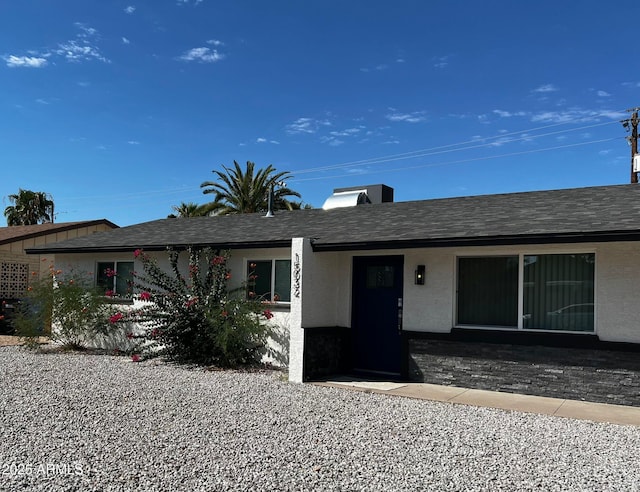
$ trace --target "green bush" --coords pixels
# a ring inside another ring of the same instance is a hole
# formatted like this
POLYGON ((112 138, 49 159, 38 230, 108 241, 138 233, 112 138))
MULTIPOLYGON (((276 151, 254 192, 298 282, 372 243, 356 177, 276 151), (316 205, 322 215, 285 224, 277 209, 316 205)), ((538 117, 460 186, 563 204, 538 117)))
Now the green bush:
POLYGON ((36 347, 38 337, 49 335, 52 341, 66 348, 76 349, 84 347, 98 334, 104 331, 107 325, 111 308, 101 291, 94 288, 92 275, 88 273, 84 274, 70 271, 64 273, 51 267, 48 274, 45 278, 32 282, 24 299, 21 300, 15 321, 16 333, 24 339, 28 347, 36 347))
POLYGON ((143 307, 128 313, 118 313, 110 318, 113 323, 135 321, 144 327, 144 333, 131 334, 139 340, 143 356, 165 355, 170 359, 182 362, 229 367, 259 363, 269 335, 269 329, 264 321, 273 315, 259 300, 246 300, 246 290, 240 289, 230 292, 227 286, 230 274, 227 268, 228 253, 206 248, 191 247, 187 249, 188 261, 188 276, 181 275, 179 267, 180 252, 168 248, 170 273, 160 269, 156 260, 139 249, 134 254, 142 263, 144 272, 134 275, 134 282, 140 299, 151 301, 143 307))

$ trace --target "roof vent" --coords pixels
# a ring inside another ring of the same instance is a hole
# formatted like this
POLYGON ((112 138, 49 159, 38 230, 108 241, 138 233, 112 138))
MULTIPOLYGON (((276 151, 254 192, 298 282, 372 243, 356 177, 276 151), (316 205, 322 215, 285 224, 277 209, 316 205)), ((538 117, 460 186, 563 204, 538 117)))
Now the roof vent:
POLYGON ((334 193, 326 200, 322 208, 326 210, 334 208, 353 206, 368 203, 374 204, 388 202, 393 202, 394 189, 390 187, 382 184, 334 189, 334 193))

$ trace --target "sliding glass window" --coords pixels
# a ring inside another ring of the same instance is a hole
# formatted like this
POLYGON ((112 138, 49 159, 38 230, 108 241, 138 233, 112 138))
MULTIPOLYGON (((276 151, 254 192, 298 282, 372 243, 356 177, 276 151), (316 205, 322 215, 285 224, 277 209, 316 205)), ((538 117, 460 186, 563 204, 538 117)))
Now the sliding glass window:
POLYGON ((558 254, 478 257, 458 257, 457 324, 482 327, 519 328, 534 330, 551 330, 585 332, 594 332, 594 297, 595 255, 591 253, 581 254, 558 254), (518 322, 519 307, 521 307, 522 323, 518 322))
POLYGON ((502 257, 478 257, 458 258, 458 323, 465 325, 507 327, 517 328, 518 298, 518 256, 506 256, 502 257))
POLYGON ((555 254, 551 255, 532 255, 524 256, 523 328, 554 330, 592 332, 594 328, 594 275, 595 259, 594 254, 555 254))

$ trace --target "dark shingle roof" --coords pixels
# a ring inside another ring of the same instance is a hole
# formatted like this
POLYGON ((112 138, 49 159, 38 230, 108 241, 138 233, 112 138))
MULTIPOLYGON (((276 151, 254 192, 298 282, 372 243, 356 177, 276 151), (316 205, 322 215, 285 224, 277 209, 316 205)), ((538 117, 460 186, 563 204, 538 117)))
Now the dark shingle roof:
POLYGON ((618 185, 597 187, 388 203, 324 210, 318 209, 276 212, 275 218, 265 218, 262 213, 212 217, 165 219, 140 224, 70 240, 39 248, 32 248, 29 252, 131 251, 136 248, 155 250, 168 246, 209 245, 224 248, 267 247, 288 246, 292 237, 312 237, 315 250, 326 250, 432 246, 601 241, 640 239, 640 185, 618 185))

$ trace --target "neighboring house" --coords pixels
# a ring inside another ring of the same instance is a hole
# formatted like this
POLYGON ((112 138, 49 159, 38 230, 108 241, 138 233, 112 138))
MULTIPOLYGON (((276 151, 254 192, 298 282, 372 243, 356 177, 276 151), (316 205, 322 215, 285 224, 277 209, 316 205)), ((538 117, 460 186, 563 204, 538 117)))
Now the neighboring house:
MULTIPOLYGON (((65 263, 98 272, 105 266, 134 270, 133 250, 140 248, 163 259, 165 246, 204 245, 233 250, 230 265, 235 280, 245 276, 252 262, 260 268, 261 292, 275 302, 279 317, 289 328, 289 377, 294 382, 345 370, 360 370, 376 374, 409 376, 420 372, 416 340, 466 337, 470 340, 496 339, 516 343, 534 338, 537 343, 596 347, 605 342, 640 344, 640 325, 637 314, 640 279, 640 185, 623 185, 390 203, 389 187, 363 186, 372 204, 365 203, 359 193, 352 193, 353 206, 330 209, 278 211, 273 218, 257 214, 158 220, 52 244, 27 248, 28 253, 54 255, 65 263)), ((333 202, 347 202, 344 195, 333 202)))
POLYGON ((47 223, 35 225, 25 225, 5 227, 0 228, 0 299, 15 299, 23 297, 29 284, 29 280, 34 277, 39 277, 40 273, 48 270, 50 264, 55 264, 55 256, 48 255, 45 262, 40 261, 44 258, 26 254, 24 250, 39 246, 48 246, 57 242, 89 235, 94 233, 107 231, 119 227, 106 219, 99 220, 59 223, 47 223), (37 275, 32 274, 37 271, 37 275))

